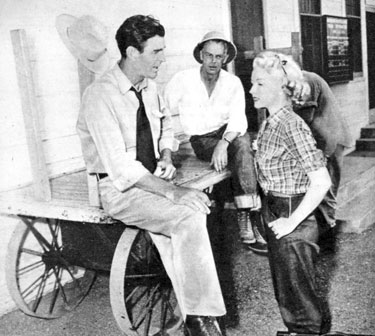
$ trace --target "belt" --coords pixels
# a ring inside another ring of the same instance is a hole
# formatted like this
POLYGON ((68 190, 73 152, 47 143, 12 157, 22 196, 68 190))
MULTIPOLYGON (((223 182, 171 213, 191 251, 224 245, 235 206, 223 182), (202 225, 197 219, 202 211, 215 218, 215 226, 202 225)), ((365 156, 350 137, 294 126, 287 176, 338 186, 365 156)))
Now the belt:
POLYGON ((98 181, 107 177, 108 177, 108 174, 104 173, 93 173, 93 175, 95 175, 97 179, 97 181, 98 181))
POLYGON ((265 196, 271 196, 283 198, 289 198, 300 197, 305 195, 305 193, 293 194, 286 194, 274 191, 264 191, 265 196))

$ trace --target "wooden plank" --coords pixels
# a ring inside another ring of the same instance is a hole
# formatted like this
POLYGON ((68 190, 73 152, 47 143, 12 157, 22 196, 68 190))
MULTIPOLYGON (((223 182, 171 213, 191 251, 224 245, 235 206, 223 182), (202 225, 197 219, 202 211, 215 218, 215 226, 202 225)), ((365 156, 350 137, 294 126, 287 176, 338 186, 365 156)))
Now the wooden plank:
POLYGON ((41 200, 47 201, 51 199, 51 194, 43 148, 42 141, 40 137, 39 116, 35 93, 35 89, 30 61, 30 54, 27 42, 26 34, 24 30, 12 30, 10 33, 14 52, 17 76, 18 84, 20 92, 23 115, 30 161, 33 180, 33 186, 35 198, 41 200))
MULTIPOLYGON (((86 171, 71 173, 51 180, 52 200, 48 202, 35 200, 30 192, 29 188, 24 188, 16 190, 0 193, 0 213, 36 217, 52 218, 91 223, 101 223, 105 224, 114 222, 103 210, 96 206, 90 206, 88 198, 88 189, 86 171)), ((207 162, 202 161, 191 155, 180 155, 175 158, 177 170, 177 175, 174 183, 181 186, 194 188, 203 190, 229 177, 230 173, 228 169, 220 173, 216 172, 207 162)))
MULTIPOLYGON (((81 98, 86 88, 93 82, 95 78, 95 74, 89 70, 78 60, 78 72, 80 92, 81 98)), ((100 207, 100 202, 98 186, 98 182, 95 176, 90 176, 88 173, 87 176, 88 192, 89 204, 92 206, 100 207)))

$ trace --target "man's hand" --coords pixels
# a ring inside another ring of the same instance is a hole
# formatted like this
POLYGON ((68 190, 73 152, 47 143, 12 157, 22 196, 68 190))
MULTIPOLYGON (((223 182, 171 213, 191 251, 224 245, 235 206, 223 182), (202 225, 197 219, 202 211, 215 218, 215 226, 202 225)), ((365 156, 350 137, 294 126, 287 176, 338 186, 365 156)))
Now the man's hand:
POLYGON ((210 207, 211 203, 207 195, 203 192, 196 189, 190 188, 180 187, 176 186, 171 192, 168 192, 167 197, 169 199, 174 203, 178 204, 185 205, 193 209, 201 212, 205 214, 209 214, 210 212, 209 205, 210 207))
POLYGON ((158 161, 156 169, 153 174, 155 176, 165 180, 168 181, 172 180, 175 177, 176 173, 176 169, 173 164, 171 158, 167 157, 163 157, 165 158, 162 158, 158 161))
POLYGON ((211 159, 211 163, 209 164, 213 165, 215 170, 219 172, 220 172, 227 167, 228 161, 228 156, 227 152, 228 144, 229 143, 224 140, 220 140, 217 144, 215 148, 211 159))
POLYGON ((296 225, 290 218, 286 218, 282 217, 268 224, 268 225, 275 235, 276 238, 279 239, 289 234, 294 231, 298 224, 296 225))

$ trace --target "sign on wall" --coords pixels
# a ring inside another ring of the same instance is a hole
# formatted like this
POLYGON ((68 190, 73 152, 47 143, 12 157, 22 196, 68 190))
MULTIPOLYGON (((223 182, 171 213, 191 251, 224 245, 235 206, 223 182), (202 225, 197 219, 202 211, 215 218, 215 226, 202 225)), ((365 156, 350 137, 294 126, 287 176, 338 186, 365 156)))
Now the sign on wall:
POLYGON ((322 41, 323 63, 323 76, 329 84, 348 81, 353 79, 353 75, 352 66, 350 60, 349 40, 348 31, 348 22, 347 18, 332 16, 322 16, 322 41))

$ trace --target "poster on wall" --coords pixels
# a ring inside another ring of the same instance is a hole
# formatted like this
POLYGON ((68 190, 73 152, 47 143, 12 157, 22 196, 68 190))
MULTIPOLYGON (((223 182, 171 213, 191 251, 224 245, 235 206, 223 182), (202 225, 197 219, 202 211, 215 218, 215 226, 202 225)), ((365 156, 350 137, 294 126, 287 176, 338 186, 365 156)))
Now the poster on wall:
POLYGON ((349 81, 353 79, 353 75, 352 66, 350 60, 349 40, 348 31, 348 22, 347 18, 332 16, 323 16, 322 20, 323 36, 323 75, 329 84, 349 81))

